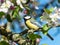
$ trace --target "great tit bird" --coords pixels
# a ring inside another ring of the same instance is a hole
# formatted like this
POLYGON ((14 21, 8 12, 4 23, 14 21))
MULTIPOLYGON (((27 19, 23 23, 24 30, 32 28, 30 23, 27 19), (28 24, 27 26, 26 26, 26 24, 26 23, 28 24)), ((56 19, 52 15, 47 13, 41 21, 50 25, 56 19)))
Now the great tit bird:
MULTIPOLYGON (((31 22, 31 16, 29 16, 25 15, 24 18, 26 26, 30 29, 33 29, 35 31, 41 30, 42 32, 42 28, 40 28, 40 27, 36 25, 31 22)), ((54 39, 47 33, 47 36, 52 40, 54 39)))
POLYGON ((31 22, 31 16, 26 16, 25 14, 24 18, 26 26, 30 29, 36 30, 34 31, 41 29, 39 27, 31 22))

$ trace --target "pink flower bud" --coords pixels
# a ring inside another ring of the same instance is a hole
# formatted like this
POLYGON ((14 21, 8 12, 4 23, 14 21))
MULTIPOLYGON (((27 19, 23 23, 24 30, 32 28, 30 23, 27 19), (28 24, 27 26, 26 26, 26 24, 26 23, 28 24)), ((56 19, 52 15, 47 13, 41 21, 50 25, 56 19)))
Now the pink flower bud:
POLYGON ((14 10, 14 6, 10 6, 10 9, 13 10, 14 10))
POLYGON ((36 42, 39 43, 40 41, 39 37, 38 39, 37 37, 36 42))
POLYGON ((4 1, 4 0, 0 0, 2 4, 4 1))
POLYGON ((29 12, 26 10, 24 10, 24 14, 27 14, 29 12))

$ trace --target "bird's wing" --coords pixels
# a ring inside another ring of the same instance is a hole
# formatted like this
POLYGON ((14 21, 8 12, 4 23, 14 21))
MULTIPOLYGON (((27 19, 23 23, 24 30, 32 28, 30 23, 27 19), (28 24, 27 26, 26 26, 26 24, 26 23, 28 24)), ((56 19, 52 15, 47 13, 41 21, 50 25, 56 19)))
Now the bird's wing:
POLYGON ((35 20, 30 20, 31 22, 32 23, 40 27, 42 27, 42 25, 38 22, 35 20))

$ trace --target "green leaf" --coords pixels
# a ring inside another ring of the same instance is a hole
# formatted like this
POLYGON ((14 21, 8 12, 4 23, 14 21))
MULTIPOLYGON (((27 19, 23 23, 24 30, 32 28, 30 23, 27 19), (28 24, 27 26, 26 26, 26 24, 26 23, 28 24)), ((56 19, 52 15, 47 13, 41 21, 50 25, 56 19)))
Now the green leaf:
POLYGON ((30 8, 26 6, 25 8, 28 10, 30 10, 30 8))
POLYGON ((57 1, 60 3, 60 0, 57 1))
POLYGON ((33 40, 32 41, 36 40, 36 38, 43 38, 39 35, 35 34, 30 34, 28 35, 29 39, 33 40))
POLYGON ((21 18, 18 12, 14 11, 13 14, 12 14, 14 19, 18 18, 16 19, 20 20, 21 18))
POLYGON ((12 20, 9 14, 8 15, 7 13, 6 18, 9 22, 12 22, 12 20))
POLYGON ((45 34, 47 34, 50 27, 46 24, 45 24, 42 29, 43 34, 47 35, 45 34))
POLYGON ((13 10, 12 14, 14 19, 15 18, 21 19, 21 17, 19 15, 19 11, 23 11, 22 10, 19 6, 15 6, 17 7, 13 10))
POLYGON ((15 7, 15 11, 19 12, 17 11, 23 11, 23 10, 19 5, 15 7))
POLYGON ((44 9, 45 12, 49 14, 51 13, 51 11, 47 9, 44 9))
POLYGON ((43 27, 43 31, 44 29, 45 31, 49 29, 50 28, 46 25, 44 25, 43 27))
POLYGON ((44 45, 49 45, 47 44, 41 44, 44 45))
POLYGON ((1 45, 8 45, 10 44, 5 41, 1 41, 0 44, 1 45))
POLYGON ((50 15, 44 12, 42 17, 41 15, 40 17, 42 22, 43 21, 50 22, 51 20, 52 19, 48 16, 50 15))
POLYGON ((16 17, 18 14, 19 13, 13 12, 13 18, 17 18, 16 17))
POLYGON ((16 6, 15 11, 18 12, 19 10, 19 6, 16 6))
POLYGON ((48 9, 52 12, 54 11, 54 8, 52 8, 48 9))
POLYGON ((4 15, 6 14, 4 12, 0 12, 0 18, 4 15))
POLYGON ((17 17, 18 20, 21 20, 21 16, 19 14, 17 17))

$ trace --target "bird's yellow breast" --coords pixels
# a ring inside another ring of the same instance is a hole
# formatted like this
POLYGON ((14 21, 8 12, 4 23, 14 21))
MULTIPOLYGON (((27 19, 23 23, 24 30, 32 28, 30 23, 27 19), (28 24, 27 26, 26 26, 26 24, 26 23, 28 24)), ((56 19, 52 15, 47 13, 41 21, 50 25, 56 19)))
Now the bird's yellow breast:
POLYGON ((27 27, 32 28, 30 29, 38 30, 39 27, 36 25, 32 24, 30 20, 27 20, 26 23, 27 27))

